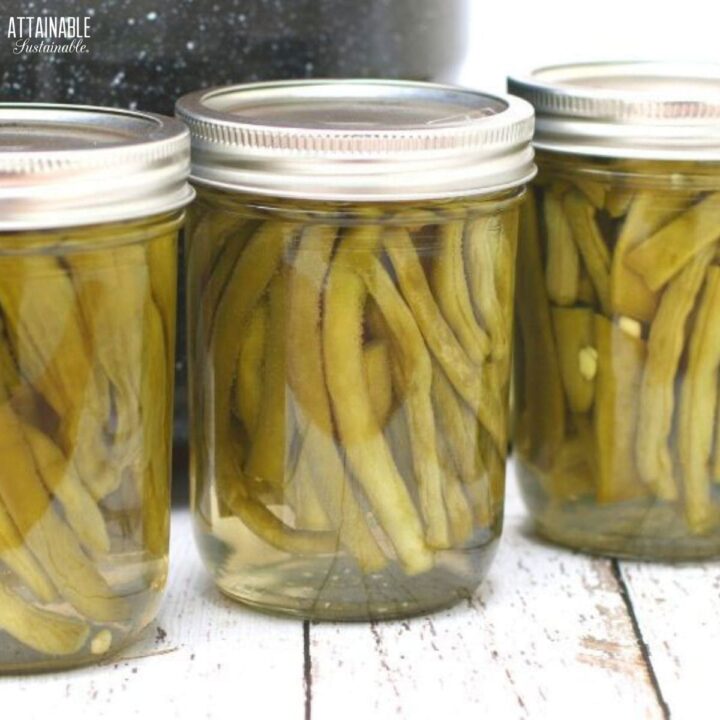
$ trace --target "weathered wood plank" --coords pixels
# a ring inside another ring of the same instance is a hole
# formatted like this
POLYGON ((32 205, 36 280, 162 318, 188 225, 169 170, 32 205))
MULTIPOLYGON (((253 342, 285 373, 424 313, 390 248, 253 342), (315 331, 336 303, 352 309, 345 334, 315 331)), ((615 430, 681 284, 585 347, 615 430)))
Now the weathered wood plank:
POLYGON ((304 717, 303 651, 303 625, 296 621, 271 618, 246 610, 220 595, 201 566, 194 544, 187 510, 174 512, 170 581, 164 604, 156 621, 142 639, 106 665, 65 673, 36 676, 0 678, 0 694, 3 709, 13 709, 14 716, 20 718, 52 718, 62 708, 62 718, 94 717, 98 720, 126 720, 130 718, 217 718, 231 716, 299 719, 304 717))
POLYGON ((612 719, 662 718, 662 714, 623 599, 609 562, 551 548, 527 536, 521 508, 513 493, 510 500, 504 541, 489 577, 472 602, 432 617, 403 622, 345 626, 313 623, 310 631, 313 720, 335 720, 340 709, 345 720, 373 718, 462 718, 505 717, 612 719))
MULTIPOLYGON (((64 674, 0 680, 3 707, 22 708, 21 717, 46 717, 61 707, 67 715, 91 711, 98 720, 158 715, 169 718, 220 718, 235 710, 251 717, 303 718, 307 709, 313 718, 422 718, 533 717, 609 719, 662 718, 662 712, 636 639, 626 605, 610 563, 543 546, 526 535, 522 508, 513 489, 509 495, 506 537, 488 581, 472 602, 430 618, 374 625, 311 624, 305 654, 302 623, 266 618, 225 600, 214 590, 197 557, 186 510, 174 513, 171 583, 160 616, 146 637, 109 665, 64 674), (304 692, 303 671, 310 677, 309 695, 304 692)), ((713 566, 675 568, 625 564, 621 569, 641 630, 650 646, 660 687, 677 717, 711 717, 710 677, 719 655, 717 616, 720 580, 713 566)))
POLYGON ((702 563, 677 566, 627 562, 620 565, 622 576, 625 581, 642 637, 646 644, 662 697, 667 704, 670 716, 697 720, 717 718, 720 713, 717 706, 718 669, 720 665, 720 565, 716 563, 702 563))

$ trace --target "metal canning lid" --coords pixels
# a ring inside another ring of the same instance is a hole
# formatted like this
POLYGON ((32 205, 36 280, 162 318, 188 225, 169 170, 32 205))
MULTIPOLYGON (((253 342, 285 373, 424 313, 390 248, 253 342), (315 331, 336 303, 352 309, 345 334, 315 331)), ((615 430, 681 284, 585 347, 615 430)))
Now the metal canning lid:
POLYGON ((64 105, 0 103, 0 231, 46 229, 103 223, 140 218, 181 208, 192 200, 194 192, 187 182, 190 165, 190 142, 188 130, 175 119, 152 114, 104 108, 64 105))
POLYGON ((521 99, 489 95, 450 86, 402 81, 360 80, 316 80, 261 83, 198 91, 182 97, 176 105, 177 116, 190 126, 192 137, 192 179, 198 183, 254 194, 306 199, 383 201, 440 198, 489 193, 517 186, 532 178, 535 172, 532 146, 533 108, 521 99))
POLYGON ((720 161, 720 65, 695 63, 641 62, 611 62, 555 66, 538 69, 526 76, 509 77, 508 91, 531 102, 536 110, 535 148, 543 150, 597 156, 645 159, 720 161))

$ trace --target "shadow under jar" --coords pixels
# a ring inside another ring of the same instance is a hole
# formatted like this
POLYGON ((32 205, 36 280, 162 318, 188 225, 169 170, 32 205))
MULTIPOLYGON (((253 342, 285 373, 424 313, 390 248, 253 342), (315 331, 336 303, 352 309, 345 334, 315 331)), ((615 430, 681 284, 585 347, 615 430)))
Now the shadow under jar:
POLYGON ((200 551, 223 593, 261 609, 315 618, 355 620, 409 616, 447 606, 471 595, 487 570, 501 532, 507 435, 506 422, 518 208, 534 168, 531 149, 532 111, 527 103, 438 86, 411 83, 331 81, 240 86, 189 95, 177 105, 193 136, 193 178, 199 189, 189 223, 187 254, 190 350, 193 508, 200 551))
POLYGON ((177 235, 192 191, 185 181, 189 170, 189 137, 186 128, 171 118, 78 106, 0 105, 0 374, 0 673, 66 668, 93 662, 119 650, 154 618, 167 575, 173 358, 175 320, 177 235))
POLYGON ((614 63, 549 68, 510 82, 511 91, 532 100, 536 107, 539 174, 523 213, 519 245, 516 364, 515 447, 522 490, 539 533, 551 540, 581 550, 623 557, 665 560, 687 560, 720 555, 720 424, 718 420, 718 381, 720 346, 720 67, 671 65, 654 63, 614 63))

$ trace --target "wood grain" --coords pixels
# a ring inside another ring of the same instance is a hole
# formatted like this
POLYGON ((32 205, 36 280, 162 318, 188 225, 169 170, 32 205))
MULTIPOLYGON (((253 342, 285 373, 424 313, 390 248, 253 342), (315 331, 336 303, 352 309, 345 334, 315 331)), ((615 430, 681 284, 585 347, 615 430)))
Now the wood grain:
POLYGON ((300 719, 304 717, 303 642, 302 624, 296 621, 273 618, 247 610, 225 598, 215 589, 196 553, 188 511, 174 512, 173 520, 170 582, 161 611, 142 639, 105 665, 63 673, 0 679, 0 696, 4 708, 17 710, 12 717, 47 719, 51 717, 73 719, 91 717, 98 720, 191 718, 195 720, 228 717, 300 719))
POLYGON ((508 513, 504 542, 487 579, 472 602, 432 617, 403 622, 360 625, 312 624, 310 630, 312 665, 312 717, 316 720, 334 719, 345 698, 353 698, 343 708, 344 719, 387 718, 575 718, 612 720, 664 717, 609 561, 594 559, 546 546, 529 537, 514 497, 508 513))
POLYGON ((715 698, 720 664, 720 566, 716 562, 673 566, 642 563, 621 563, 621 573, 627 587, 660 690, 671 717, 715 720, 720 714, 715 698))
POLYGON ((284 720, 382 720, 386 718, 448 720, 512 718, 615 720, 671 717, 700 719, 717 717, 712 683, 720 662, 720 566, 711 564, 676 567, 625 563, 590 558, 542 544, 529 535, 521 502, 511 481, 504 539, 488 578, 471 602, 428 618, 381 624, 317 624, 271 618, 245 609, 217 593, 195 551, 188 511, 174 511, 170 584, 159 617, 141 640, 107 665, 52 675, 0 678, 0 698, 13 717, 34 719, 92 717, 103 720, 139 717, 198 720, 235 716, 284 720))

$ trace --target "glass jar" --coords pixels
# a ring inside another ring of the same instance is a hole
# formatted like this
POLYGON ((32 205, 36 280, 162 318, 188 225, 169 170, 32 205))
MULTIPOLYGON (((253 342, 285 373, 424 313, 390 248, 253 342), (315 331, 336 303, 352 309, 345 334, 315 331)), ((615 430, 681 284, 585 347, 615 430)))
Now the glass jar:
POLYGON ((443 87, 411 83, 327 81, 240 86, 186 96, 177 107, 193 134, 193 177, 199 193, 190 215, 187 246, 191 397, 191 471, 196 532, 202 556, 223 593, 257 608, 311 618, 356 620, 407 616, 450 605, 471 595, 487 570, 501 531, 507 434, 506 423, 517 219, 524 183, 534 172, 531 149, 532 111, 527 103, 443 87))
POLYGON ((189 136, 178 121, 157 116, 81 107, 2 104, 0 108, 0 441, 4 469, 0 474, 0 673, 71 667, 98 660, 118 650, 153 619, 167 575, 170 457, 177 235, 192 192, 186 182, 189 165, 189 136))
POLYGON ((573 548, 620 557, 685 561, 720 555, 720 423, 718 419, 718 371, 720 364, 720 134, 719 68, 648 63, 613 63, 549 68, 510 82, 510 90, 533 101, 538 115, 538 176, 522 216, 519 251, 514 429, 515 448, 522 491, 539 533, 548 539, 573 548))

